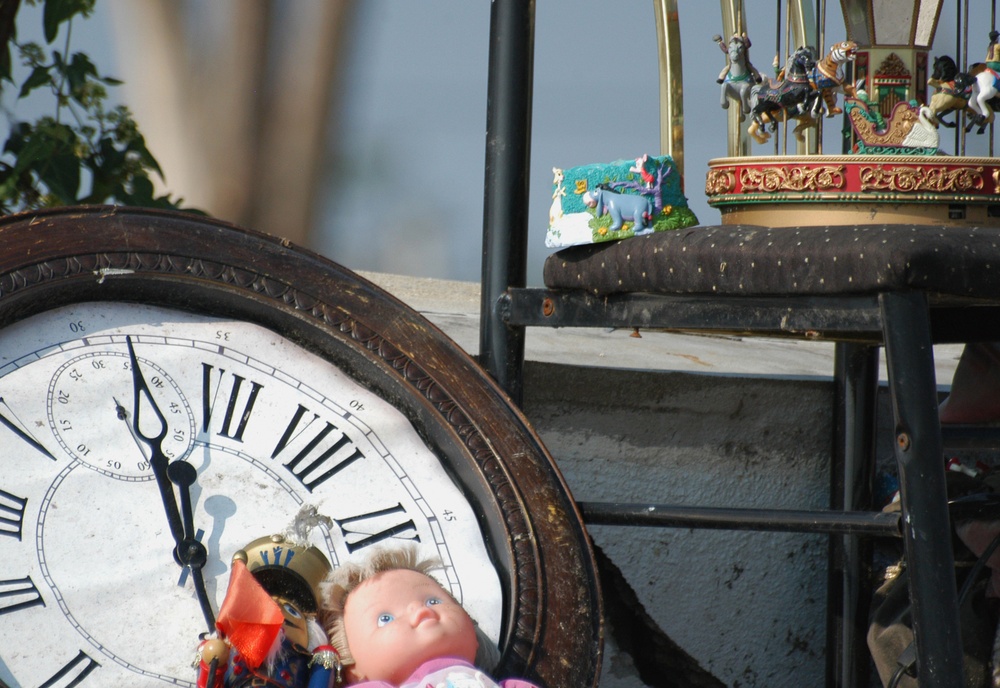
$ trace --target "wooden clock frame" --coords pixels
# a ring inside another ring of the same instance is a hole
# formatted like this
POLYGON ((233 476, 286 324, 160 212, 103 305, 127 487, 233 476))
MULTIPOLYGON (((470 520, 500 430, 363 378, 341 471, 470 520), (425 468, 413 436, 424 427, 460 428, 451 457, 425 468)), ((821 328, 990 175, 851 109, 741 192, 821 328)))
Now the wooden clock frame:
POLYGON ((28 213, 0 219, 0 328, 58 306, 91 301, 137 302, 252 322, 279 333, 330 362, 404 412, 462 488, 478 516, 488 550, 500 575, 504 598, 498 676, 523 676, 547 686, 597 686, 603 632, 601 599, 593 554, 580 516, 549 454, 519 411, 475 361, 423 317, 378 287, 331 261, 279 239, 192 214, 113 207, 86 206, 28 213))

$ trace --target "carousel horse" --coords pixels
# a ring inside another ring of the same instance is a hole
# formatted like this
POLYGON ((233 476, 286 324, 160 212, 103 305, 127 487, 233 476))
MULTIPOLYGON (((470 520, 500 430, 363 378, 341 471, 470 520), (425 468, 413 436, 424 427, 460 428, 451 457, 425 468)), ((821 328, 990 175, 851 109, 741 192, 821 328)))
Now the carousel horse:
POLYGON ((809 76, 816 64, 814 48, 810 47, 799 47, 788 59, 783 73, 784 77, 777 80, 767 79, 764 83, 751 87, 750 98, 752 120, 747 132, 759 143, 766 143, 771 136, 767 131, 767 124, 771 124, 771 132, 777 131, 777 120, 798 119, 799 123, 793 132, 799 141, 804 140, 803 129, 812 124, 820 106, 819 93, 815 88, 809 76))
POLYGON ((727 56, 727 65, 717 80, 721 85, 721 91, 720 104, 723 109, 728 109, 730 99, 737 101, 741 107, 741 122, 750 111, 749 94, 751 87, 760 82, 761 78, 758 72, 749 61, 748 51, 751 44, 749 38, 744 34, 734 34, 729 40, 727 45, 723 43, 721 36, 715 35, 713 39, 727 56))
POLYGON ((928 104, 930 111, 930 119, 935 125, 939 124, 951 129, 957 126, 957 115, 956 122, 948 122, 943 117, 949 113, 968 110, 974 114, 969 105, 973 84, 973 77, 968 73, 960 72, 955 61, 949 56, 946 55, 934 58, 932 74, 927 83, 938 90, 932 95, 928 104))
POLYGON ((811 76, 814 84, 826 105, 827 117, 831 117, 844 111, 837 106, 836 91, 840 90, 848 97, 854 97, 854 86, 849 83, 845 84, 844 64, 855 60, 858 46, 854 41, 846 40, 832 46, 828 54, 816 64, 811 76))
POLYGON ((970 131, 972 127, 978 125, 977 134, 984 133, 986 126, 994 120, 994 112, 1000 105, 1000 88, 1000 74, 982 63, 977 63, 972 66, 969 73, 974 79, 969 100, 969 108, 974 112, 966 126, 966 132, 970 131))

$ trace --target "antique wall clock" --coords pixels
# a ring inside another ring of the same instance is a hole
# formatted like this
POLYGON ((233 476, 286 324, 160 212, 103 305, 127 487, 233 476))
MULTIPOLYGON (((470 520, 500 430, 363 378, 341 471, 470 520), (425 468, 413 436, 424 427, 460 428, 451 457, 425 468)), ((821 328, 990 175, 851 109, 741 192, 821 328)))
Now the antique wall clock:
POLYGON ((576 509, 546 451, 520 414, 471 359, 421 316, 352 272, 281 240, 187 214, 88 206, 10 217, 0 223, 0 681, 10 686, 194 686, 193 650, 224 596, 231 554, 255 538, 283 530, 302 506, 313 506, 330 521, 313 532, 313 541, 335 564, 380 543, 407 541, 443 558, 448 586, 502 649, 500 676, 524 675, 548 686, 596 686, 600 660, 601 611, 591 551, 576 509), (187 568, 173 555, 179 541, 201 552, 201 560, 187 568))

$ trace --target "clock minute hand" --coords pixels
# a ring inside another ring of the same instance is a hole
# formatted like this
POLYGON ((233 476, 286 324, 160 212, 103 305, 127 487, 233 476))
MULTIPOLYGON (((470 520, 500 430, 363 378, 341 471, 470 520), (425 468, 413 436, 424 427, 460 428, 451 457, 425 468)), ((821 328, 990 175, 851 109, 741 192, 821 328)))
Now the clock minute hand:
POLYGON ((196 539, 190 490, 197 478, 197 470, 186 461, 176 461, 169 465, 167 472, 170 480, 179 487, 184 532, 184 536, 175 549, 174 556, 179 564, 188 568, 191 572, 197 596, 210 633, 215 630, 215 618, 205 584, 202 569, 207 561, 207 551, 204 545, 196 539))
POLYGON ((183 526, 173 487, 167 476, 168 458, 163 452, 162 445, 167 433, 167 424, 166 419, 153 397, 140 369, 131 339, 127 335, 126 342, 130 359, 133 384, 133 411, 131 422, 134 436, 145 443, 150 449, 150 464, 158 485, 171 533, 177 547, 184 538, 183 526), (158 433, 150 435, 143 432, 141 422, 143 399, 151 409, 159 424, 158 433))

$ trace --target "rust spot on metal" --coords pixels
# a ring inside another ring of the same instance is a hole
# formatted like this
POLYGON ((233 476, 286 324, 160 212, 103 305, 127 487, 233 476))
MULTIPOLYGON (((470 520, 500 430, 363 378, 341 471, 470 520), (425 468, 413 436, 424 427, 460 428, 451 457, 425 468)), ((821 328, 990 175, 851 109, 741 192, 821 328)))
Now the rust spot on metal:
POLYGON ((550 298, 544 298, 542 305, 542 312, 545 317, 550 317, 554 314, 555 310, 555 306, 554 301, 550 298))

